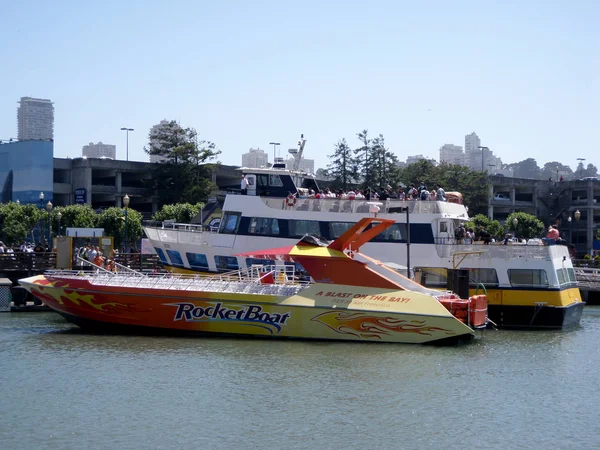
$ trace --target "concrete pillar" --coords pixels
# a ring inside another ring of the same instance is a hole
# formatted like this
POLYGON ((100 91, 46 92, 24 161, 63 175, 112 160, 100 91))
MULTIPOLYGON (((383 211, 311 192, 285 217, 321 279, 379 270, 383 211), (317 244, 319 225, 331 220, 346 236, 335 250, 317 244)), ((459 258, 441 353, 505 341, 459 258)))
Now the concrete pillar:
POLYGON ((116 171, 115 176, 115 183, 116 191, 115 206, 120 208, 121 207, 122 197, 124 194, 122 194, 122 172, 120 171, 116 171))

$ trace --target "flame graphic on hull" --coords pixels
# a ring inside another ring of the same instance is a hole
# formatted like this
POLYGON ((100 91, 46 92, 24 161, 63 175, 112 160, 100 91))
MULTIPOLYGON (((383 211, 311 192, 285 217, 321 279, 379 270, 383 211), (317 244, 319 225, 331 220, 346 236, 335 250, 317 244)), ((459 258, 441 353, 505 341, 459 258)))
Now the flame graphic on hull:
POLYGON ((393 333, 413 333, 430 336, 435 332, 443 332, 448 335, 454 334, 453 331, 437 327, 425 325, 425 321, 411 321, 386 317, 379 317, 358 312, 348 312, 328 311, 315 317, 310 320, 322 323, 336 332, 342 334, 347 334, 363 338, 370 338, 381 339, 381 335, 390 335, 393 333))
POLYGON ((53 281, 45 279, 35 280, 35 284, 31 286, 31 293, 47 304, 51 304, 55 302, 64 307, 67 302, 79 307, 86 307, 86 305, 102 313, 111 312, 118 310, 129 309, 140 311, 146 310, 138 308, 134 305, 117 302, 103 302, 94 295, 79 292, 73 284, 58 280, 53 281))

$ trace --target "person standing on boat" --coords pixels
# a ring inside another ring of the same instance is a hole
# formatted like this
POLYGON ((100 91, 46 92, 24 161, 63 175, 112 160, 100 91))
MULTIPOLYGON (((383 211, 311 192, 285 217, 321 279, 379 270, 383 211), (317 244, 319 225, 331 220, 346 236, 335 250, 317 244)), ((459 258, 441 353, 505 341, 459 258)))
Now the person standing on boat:
POLYGON ((242 175, 241 184, 241 195, 247 195, 247 190, 249 182, 245 174, 242 175))

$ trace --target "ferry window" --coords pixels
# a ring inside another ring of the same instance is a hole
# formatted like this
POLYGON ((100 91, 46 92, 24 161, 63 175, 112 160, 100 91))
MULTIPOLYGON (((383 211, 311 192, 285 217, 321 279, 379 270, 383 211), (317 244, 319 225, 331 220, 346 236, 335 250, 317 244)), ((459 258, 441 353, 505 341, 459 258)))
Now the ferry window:
POLYGON ((423 267, 419 268, 415 266, 415 272, 421 272, 421 284, 426 287, 437 288, 443 287, 447 287, 447 268, 423 267))
POLYGON ((566 270, 561 268, 556 270, 558 281, 559 284, 563 284, 567 282, 566 275, 566 270))
POLYGON ((439 231, 440 233, 444 233, 448 232, 448 226, 447 222, 443 221, 442 221, 440 222, 439 223, 439 231))
POLYGON ((155 247, 155 250, 161 261, 162 262, 166 264, 168 264, 167 258, 166 258, 164 253, 162 249, 160 248, 155 247))
POLYGON ((497 274, 496 269, 486 268, 478 269, 474 268, 470 268, 469 273, 470 287, 475 288, 480 284, 482 284, 488 287, 497 287, 499 283, 497 274))
POLYGON ((301 237, 307 234, 321 235, 319 223, 318 221, 302 220, 289 220, 288 224, 289 228, 289 233, 290 237, 301 237))
POLYGON ((274 218, 268 218, 252 217, 250 221, 248 229, 248 233, 251 234, 275 236, 280 234, 278 219, 274 218))
POLYGON ((356 223, 348 222, 329 222, 329 228, 330 238, 335 239, 339 238, 342 234, 352 227, 356 223))
POLYGON ((246 258, 246 266, 249 268, 253 265, 275 266, 275 260, 256 258, 246 258))
POLYGON ((406 224, 396 223, 389 227, 372 239, 373 242, 392 242, 396 241, 406 240, 406 224))
POLYGON ((279 187, 283 186, 283 183, 279 175, 274 175, 270 174, 269 177, 269 186, 279 187))
POLYGON ((216 266, 219 271, 239 270, 239 266, 236 257, 230 256, 219 256, 214 256, 216 266))
POLYGON ((572 268, 568 268, 567 270, 569 283, 570 282, 574 282, 575 283, 577 282, 574 269, 572 268))
POLYGON ((219 232, 226 234, 236 234, 240 217, 240 213, 225 213, 223 218, 220 223, 220 228, 219 232))
POLYGON ((177 266, 184 266, 183 261, 179 252, 174 250, 167 250, 167 254, 170 260, 172 265, 177 266))
POLYGON ((508 269, 509 280, 512 286, 534 286, 538 287, 543 286, 548 286, 548 281, 546 272, 544 270, 528 269, 508 269))
POLYGON ((257 185, 260 187, 268 187, 269 183, 268 182, 268 175, 257 175, 257 185))
POLYGON ((186 252, 186 256, 188 260, 190 267, 196 269, 209 269, 208 261, 206 255, 186 252))

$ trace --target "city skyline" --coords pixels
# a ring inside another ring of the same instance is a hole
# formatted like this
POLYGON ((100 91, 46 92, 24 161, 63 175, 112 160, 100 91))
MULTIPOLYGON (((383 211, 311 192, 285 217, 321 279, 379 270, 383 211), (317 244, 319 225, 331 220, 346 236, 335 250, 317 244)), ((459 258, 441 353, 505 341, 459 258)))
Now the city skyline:
POLYGON ((55 152, 58 157, 75 157, 86 142, 110 142, 117 145, 117 159, 125 159, 125 126, 136 129, 129 134, 129 160, 148 161, 144 151, 150 128, 166 117, 198 130, 200 138, 213 141, 223 153, 219 158, 225 164, 239 164, 240 155, 250 147, 268 148, 269 141, 281 142, 281 149, 293 148, 301 132, 307 139, 306 158, 314 158, 317 169, 326 167, 336 142, 344 137, 352 148, 360 146, 355 134, 367 128, 372 136, 383 133, 388 147, 402 160, 415 154, 439 160, 439 147, 445 143, 461 144, 466 133, 476 130, 485 145, 507 164, 533 157, 539 164, 558 159, 575 169, 578 157, 599 166, 595 134, 600 94, 595 78, 600 62, 588 55, 598 54, 600 38, 593 18, 600 14, 600 5, 587 1, 575 8, 565 2, 516 4, 495 6, 463 1, 448 3, 434 0, 430 5, 379 2, 366 8, 357 2, 345 2, 344 7, 308 1, 285 9, 280 3, 267 1, 248 9, 245 3, 204 5, 183 1, 175 7, 151 0, 142 8, 119 4, 121 14, 112 14, 110 4, 81 6, 80 10, 34 0, 27 4, 9 3, 0 18, 0 37, 5 43, 5 59, 11 62, 0 75, 0 82, 9 87, 0 105, 0 139, 16 138, 13 102, 24 94, 52 99, 55 104, 55 152), (107 41, 102 33, 89 33, 89 27, 114 30, 107 41), (83 13, 92 19, 88 24, 77 20, 83 13), (203 27, 198 27, 195 17, 202 17, 203 27), (169 61, 161 61, 161 54, 170 54, 169 61))

